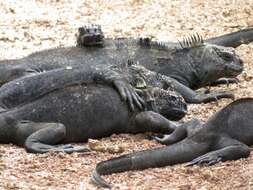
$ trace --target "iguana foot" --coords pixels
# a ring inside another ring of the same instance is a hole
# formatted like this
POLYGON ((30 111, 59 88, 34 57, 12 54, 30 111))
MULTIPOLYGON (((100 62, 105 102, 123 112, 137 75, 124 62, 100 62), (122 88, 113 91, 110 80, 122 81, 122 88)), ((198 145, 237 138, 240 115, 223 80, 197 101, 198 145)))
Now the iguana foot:
POLYGON ((208 166, 213 165, 221 161, 222 161, 222 159, 218 154, 214 153, 208 153, 203 155, 199 157, 198 157, 187 164, 186 165, 186 166, 199 165, 207 164, 208 166))
POLYGON ((92 25, 90 26, 85 26, 78 28, 77 41, 77 45, 80 46, 94 46, 103 45, 103 42, 104 36, 100 25, 92 25))
POLYGON ((224 98, 228 98, 234 100, 235 96, 230 92, 210 92, 212 93, 197 95, 197 96, 193 102, 188 102, 191 103, 206 103, 219 100, 220 99, 224 98))
POLYGON ((153 139, 162 144, 168 145, 176 143, 183 139, 187 136, 187 131, 185 129, 178 127, 180 128, 175 129, 171 134, 167 135, 163 135, 163 137, 155 136, 153 136, 153 139))
POLYGON ((117 80, 113 82, 113 83, 115 87, 119 93, 121 97, 124 101, 127 101, 132 112, 133 110, 134 112, 134 105, 135 105, 141 110, 143 110, 145 106, 145 103, 143 99, 139 96, 134 88, 126 82, 122 80, 117 80))

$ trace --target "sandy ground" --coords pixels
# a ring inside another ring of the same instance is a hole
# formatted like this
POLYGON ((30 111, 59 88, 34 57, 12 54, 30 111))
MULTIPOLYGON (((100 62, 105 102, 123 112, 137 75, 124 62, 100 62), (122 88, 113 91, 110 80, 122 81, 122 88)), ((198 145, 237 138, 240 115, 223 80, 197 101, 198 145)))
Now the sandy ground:
MULTIPOLYGON (((40 0, 36 1, 28 0, 0 0, 0 59, 21 57, 35 51, 58 46, 69 46, 75 44, 74 34, 77 27, 91 23, 101 24, 107 37, 130 36, 136 37, 141 36, 147 36, 162 40, 175 40, 185 35, 197 32, 205 37, 215 36, 253 25, 253 0, 219 0, 215 2, 210 0, 176 0, 172 1, 164 0, 119 0, 115 1, 111 0, 40 0)), ((56 154, 52 153, 41 155, 28 154, 21 148, 11 145, 0 145, 0 189, 98 189, 91 183, 89 175, 97 162, 117 156, 118 154, 92 152, 88 154, 56 154)), ((156 169, 149 169, 142 171, 127 172, 104 177, 114 185, 114 189, 199 189, 203 190, 210 189, 242 189, 249 190, 253 189, 253 154, 249 158, 230 162, 222 163, 209 167, 185 167, 181 165, 156 169)), ((253 83, 252 60, 253 44, 238 46, 237 52, 245 62, 245 70, 239 77, 241 83, 213 89, 211 90, 228 90, 234 92, 237 98, 253 96, 253 83)), ((125 147, 123 154, 139 150, 160 146, 156 143, 146 140, 144 135, 128 135, 124 134, 102 139, 101 142, 111 146, 119 145, 125 147)), ((185 121, 194 116, 200 118, 204 121, 217 110, 231 102, 231 100, 223 100, 218 103, 211 103, 204 105, 191 105, 185 121)))

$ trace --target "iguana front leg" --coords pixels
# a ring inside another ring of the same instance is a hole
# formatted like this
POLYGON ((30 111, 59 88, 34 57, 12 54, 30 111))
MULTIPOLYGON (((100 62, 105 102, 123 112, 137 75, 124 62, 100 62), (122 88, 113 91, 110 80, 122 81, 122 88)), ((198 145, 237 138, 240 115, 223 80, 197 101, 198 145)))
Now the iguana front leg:
POLYGON ((162 144, 168 145, 173 144, 181 140, 186 137, 190 136, 194 134, 201 129, 202 129, 203 125, 203 124, 199 119, 195 118, 193 118, 193 119, 185 123, 181 124, 177 124, 173 133, 169 134, 161 134, 154 136, 152 136, 153 139, 162 144), (183 136, 180 135, 184 133, 186 134, 183 136), (179 137, 183 137, 183 138, 179 138, 179 137))
POLYGON ((216 101, 219 99, 223 98, 227 98, 234 99, 234 95, 232 93, 228 92, 214 92, 207 94, 199 94, 197 93, 193 90, 174 79, 166 76, 164 76, 163 79, 167 86, 174 88, 175 90, 176 91, 181 94, 187 103, 193 103, 197 104, 202 103, 207 103, 212 101, 216 101))
POLYGON ((183 139, 187 136, 187 132, 185 128, 178 128, 175 124, 164 117, 158 113, 156 113, 152 111, 146 111, 138 114, 135 118, 135 125, 132 126, 134 127, 131 132, 145 132, 150 131, 148 132, 165 133, 171 133, 170 144, 176 143, 177 142, 183 139))
POLYGON ((96 76, 94 76, 95 81, 108 82, 106 83, 112 84, 116 89, 120 95, 123 100, 123 101, 127 101, 129 106, 132 112, 134 109, 134 105, 135 105, 141 110, 143 110, 145 106, 145 104, 143 100, 138 94, 134 87, 132 86, 128 80, 127 76, 122 73, 113 66, 105 69, 104 66, 99 66, 102 67, 102 72, 96 72, 96 76))

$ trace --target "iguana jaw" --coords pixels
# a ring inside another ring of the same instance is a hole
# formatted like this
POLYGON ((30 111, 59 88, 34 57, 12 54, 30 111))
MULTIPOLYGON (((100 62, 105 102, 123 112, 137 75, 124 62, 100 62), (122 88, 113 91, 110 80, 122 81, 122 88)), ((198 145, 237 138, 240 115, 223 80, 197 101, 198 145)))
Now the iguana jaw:
POLYGON ((191 88, 196 89, 206 86, 211 83, 216 81, 221 78, 233 78, 239 75, 243 70, 243 62, 240 58, 235 52, 234 48, 226 47, 219 46, 210 44, 205 44, 205 46, 201 47, 203 49, 192 49, 191 58, 192 56, 193 63, 191 64, 193 69, 192 77, 189 82, 191 88))

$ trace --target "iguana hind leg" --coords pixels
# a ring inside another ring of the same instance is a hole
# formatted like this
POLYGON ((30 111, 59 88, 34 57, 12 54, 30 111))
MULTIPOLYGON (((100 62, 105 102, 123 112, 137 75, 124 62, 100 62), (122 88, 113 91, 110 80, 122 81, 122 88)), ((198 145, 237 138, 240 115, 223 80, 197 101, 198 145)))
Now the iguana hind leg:
POLYGON ((236 160, 242 158, 248 157, 250 153, 250 149, 247 145, 236 140, 228 137, 221 137, 217 144, 215 146, 216 150, 214 150, 196 158, 187 164, 187 166, 196 165, 200 165, 204 164, 211 165, 215 164, 221 161, 236 160))
MULTIPOLYGON (((64 125, 59 123, 37 123, 37 124, 41 126, 38 128, 42 128, 29 135, 25 141, 24 145, 27 151, 33 153, 45 153, 50 151, 55 152, 64 152, 68 153, 79 152, 86 152, 90 150, 84 147, 74 147, 71 145, 66 145, 58 146, 55 144, 61 143, 65 138, 66 134, 66 130, 64 125)), ((30 122, 32 123, 30 124, 36 126, 36 123, 30 122)))
POLYGON ((211 92, 207 94, 200 94, 174 79, 170 78, 168 78, 168 86, 172 86, 175 90, 176 91, 181 94, 187 103, 199 104, 200 103, 206 103, 219 100, 219 99, 226 98, 234 99, 234 95, 232 93, 228 92, 211 92))

